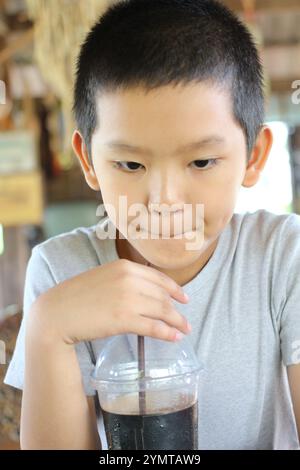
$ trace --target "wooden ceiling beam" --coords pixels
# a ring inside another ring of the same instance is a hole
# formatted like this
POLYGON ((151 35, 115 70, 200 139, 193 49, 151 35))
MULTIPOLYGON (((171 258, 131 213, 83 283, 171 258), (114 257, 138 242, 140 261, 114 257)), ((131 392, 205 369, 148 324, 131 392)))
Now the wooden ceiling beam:
POLYGON ((292 84, 296 79, 295 77, 294 79, 290 78, 292 79, 282 80, 271 80, 271 90, 273 93, 277 93, 279 94, 284 93, 282 94, 288 93, 292 94, 293 91, 296 91, 292 88, 292 84))

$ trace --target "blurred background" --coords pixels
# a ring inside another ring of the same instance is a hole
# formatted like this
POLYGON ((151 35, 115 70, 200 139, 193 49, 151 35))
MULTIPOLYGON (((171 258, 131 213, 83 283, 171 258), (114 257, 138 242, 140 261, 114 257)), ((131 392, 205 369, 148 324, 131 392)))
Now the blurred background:
MULTIPOLYGON (((3 347, 0 353, 0 449, 19 449, 19 421, 21 393, 2 384, 3 378, 12 353, 21 319, 25 271, 32 247, 50 237, 80 226, 87 226, 97 223, 96 208, 101 201, 101 195, 88 188, 71 148, 71 137, 74 126, 71 113, 72 94, 75 60, 79 46, 90 27, 114 0, 0 0, 0 344, 6 343, 5 362, 3 347)), ((258 45, 264 66, 267 109, 267 122, 274 131, 274 147, 260 181, 254 188, 241 190, 235 212, 255 211, 262 208, 275 213, 300 213, 300 0, 223 0, 225 4, 237 12, 252 32, 258 45)))

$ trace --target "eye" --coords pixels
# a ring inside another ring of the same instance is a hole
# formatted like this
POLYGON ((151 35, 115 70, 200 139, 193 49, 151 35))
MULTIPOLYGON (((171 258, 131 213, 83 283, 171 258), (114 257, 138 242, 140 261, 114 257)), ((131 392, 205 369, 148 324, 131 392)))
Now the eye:
POLYGON ((196 164, 196 169, 207 169, 214 166, 218 164, 218 159, 205 159, 201 160, 196 160, 191 163, 192 164, 196 164), (208 163, 210 163, 210 166, 208 166, 208 163))
POLYGON ((127 172, 132 173, 137 172, 137 169, 138 171, 140 167, 143 167, 143 165, 136 162, 130 161, 117 161, 113 163, 117 166, 116 167, 121 169, 127 172), (128 165, 127 167, 125 166, 128 165))

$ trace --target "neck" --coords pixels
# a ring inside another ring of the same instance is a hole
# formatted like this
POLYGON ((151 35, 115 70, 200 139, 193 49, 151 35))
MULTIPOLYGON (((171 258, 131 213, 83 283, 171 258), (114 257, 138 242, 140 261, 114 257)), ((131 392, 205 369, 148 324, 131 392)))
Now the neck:
POLYGON ((167 275, 181 286, 183 286, 192 280, 204 267, 208 262, 215 250, 218 243, 218 238, 208 246, 208 247, 193 264, 179 270, 170 270, 156 267, 150 263, 129 243, 127 239, 119 237, 119 232, 117 229, 117 234, 116 245, 117 251, 120 258, 124 258, 137 263, 145 265, 151 266, 167 275))

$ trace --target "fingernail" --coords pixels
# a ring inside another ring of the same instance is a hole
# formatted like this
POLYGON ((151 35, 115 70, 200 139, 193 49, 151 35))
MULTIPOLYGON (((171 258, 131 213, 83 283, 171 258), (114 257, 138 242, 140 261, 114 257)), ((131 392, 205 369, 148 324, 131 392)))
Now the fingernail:
POLYGON ((178 332, 177 332, 175 336, 175 341, 178 341, 182 340, 184 335, 182 333, 178 332))
POLYGON ((190 333, 192 331, 192 327, 190 323, 187 323, 187 328, 190 333))
POLYGON ((185 300, 189 301, 189 297, 185 292, 184 295, 185 300))

